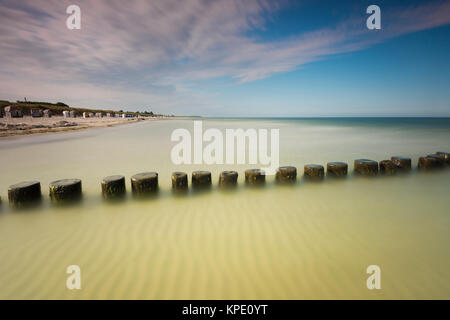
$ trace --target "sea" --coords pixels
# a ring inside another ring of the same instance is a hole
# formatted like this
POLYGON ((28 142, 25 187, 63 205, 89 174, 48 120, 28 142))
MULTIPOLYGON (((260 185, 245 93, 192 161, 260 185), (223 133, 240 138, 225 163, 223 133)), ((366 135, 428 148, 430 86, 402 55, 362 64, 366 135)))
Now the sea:
POLYGON ((418 172, 417 166, 418 157, 439 151, 450 152, 450 118, 175 118, 147 121, 114 127, 58 133, 0 138, 0 299, 450 299, 450 168, 429 172, 418 172), (294 185, 276 185, 274 176, 267 176, 265 187, 253 188, 244 184, 244 170, 259 167, 254 164, 174 164, 170 153, 175 144, 170 138, 175 129, 193 130, 194 121, 202 121, 203 129, 278 129, 280 166, 297 166, 298 178, 294 185), (353 175, 353 160, 361 158, 382 161, 393 156, 411 157, 413 170, 407 174, 366 178, 353 175), (41 205, 25 210, 9 208, 7 192, 9 185, 30 180, 40 181, 43 195, 41 205), (213 183, 211 190, 177 195, 171 191, 171 173, 179 170, 190 174, 196 170, 211 170, 213 183), (48 194, 49 182, 65 178, 82 179, 83 199, 70 207, 51 205, 48 194), (304 164, 326 164, 333 161, 347 162, 350 173, 346 179, 315 182, 303 180, 304 164), (159 193, 150 199, 134 199, 131 194, 130 178, 133 174, 151 171, 159 173, 159 193), (105 202, 101 195, 101 179, 112 174, 126 176, 127 198, 120 202, 105 202), (238 186, 233 190, 223 190, 218 187, 219 172, 232 169, 239 173, 238 186), (68 266, 79 266, 81 289, 68 289, 68 266), (379 267, 380 290, 371 288, 367 283, 374 265, 379 267))

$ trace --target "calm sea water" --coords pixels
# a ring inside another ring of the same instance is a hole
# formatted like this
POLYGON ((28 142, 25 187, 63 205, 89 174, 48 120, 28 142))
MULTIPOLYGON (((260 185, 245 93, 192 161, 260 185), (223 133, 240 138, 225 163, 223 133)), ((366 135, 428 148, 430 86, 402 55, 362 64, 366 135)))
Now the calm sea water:
MULTIPOLYGON (((257 190, 244 187, 243 172, 249 165, 173 165, 170 159, 171 133, 176 128, 194 128, 191 119, 174 119, 68 133, 0 139, 0 192, 3 202, 0 209, 0 299, 51 299, 363 299, 450 298, 450 256, 447 249, 450 239, 450 169, 427 174, 415 172, 404 176, 368 179, 349 177, 343 181, 305 182, 301 179, 292 187, 277 186, 269 176, 266 187, 257 190), (144 171, 158 171, 161 193, 154 199, 137 201, 128 196, 125 202, 113 204, 103 203, 100 192, 100 181, 104 176, 124 174, 130 191, 129 177, 144 171), (191 172, 198 169, 212 170, 214 186, 210 192, 174 197, 170 190, 171 171, 191 172), (45 197, 41 207, 26 211, 12 211, 7 204, 7 186, 25 180, 39 180, 45 197), (80 178, 83 182, 83 201, 78 205, 65 208, 53 207, 48 200, 48 183, 61 178, 80 178), (239 171, 239 188, 233 192, 222 192, 216 187, 219 172, 228 169, 239 171), (74 264, 81 267, 82 290, 66 290, 66 267, 74 264), (381 290, 368 290, 366 268, 374 264, 381 267, 381 290)), ((303 175, 303 165, 310 163, 325 164, 330 161, 347 161, 351 172, 355 158, 367 158, 379 161, 395 155, 411 156, 415 168, 419 156, 438 151, 450 151, 450 119, 362 119, 336 118, 332 119, 203 119, 203 128, 280 128, 280 165, 294 165, 303 175)))

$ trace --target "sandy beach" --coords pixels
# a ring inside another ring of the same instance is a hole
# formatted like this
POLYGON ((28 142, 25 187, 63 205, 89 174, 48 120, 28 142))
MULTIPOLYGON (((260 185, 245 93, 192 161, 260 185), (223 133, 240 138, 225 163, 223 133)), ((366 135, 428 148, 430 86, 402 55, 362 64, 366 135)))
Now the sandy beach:
POLYGON ((54 116, 50 118, 34 118, 30 116, 25 116, 22 118, 0 118, 0 138, 22 135, 49 133, 78 130, 90 128, 95 128, 108 127, 148 120, 154 118, 113 118, 109 117, 97 118, 83 118, 79 117, 75 118, 65 118, 62 116, 54 116))

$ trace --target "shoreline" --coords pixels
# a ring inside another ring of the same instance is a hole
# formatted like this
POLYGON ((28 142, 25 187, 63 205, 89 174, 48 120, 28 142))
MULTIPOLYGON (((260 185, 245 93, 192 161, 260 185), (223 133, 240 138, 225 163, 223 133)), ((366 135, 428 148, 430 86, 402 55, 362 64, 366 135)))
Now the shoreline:
POLYGON ((50 118, 34 118, 30 116, 25 116, 22 118, 0 118, 0 139, 4 140, 12 137, 41 134, 47 134, 65 132, 96 128, 102 128, 134 123, 150 120, 156 120, 160 118, 105 118, 65 118, 62 116, 54 116, 50 118))

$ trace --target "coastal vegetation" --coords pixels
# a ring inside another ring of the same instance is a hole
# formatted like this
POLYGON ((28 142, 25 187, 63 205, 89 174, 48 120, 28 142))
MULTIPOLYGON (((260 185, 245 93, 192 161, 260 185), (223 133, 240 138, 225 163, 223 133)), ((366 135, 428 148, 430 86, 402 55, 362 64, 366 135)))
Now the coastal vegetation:
POLYGON ((31 115, 31 110, 33 109, 50 110, 53 115, 63 115, 63 111, 74 111, 76 116, 82 116, 83 112, 92 113, 101 113, 124 114, 130 116, 137 116, 152 117, 163 116, 159 114, 155 114, 151 111, 135 112, 131 111, 115 110, 109 110, 93 108, 84 108, 72 107, 62 102, 53 103, 47 102, 21 101, 12 102, 5 100, 0 100, 0 110, 7 106, 13 106, 17 107, 21 110, 24 115, 31 115))

